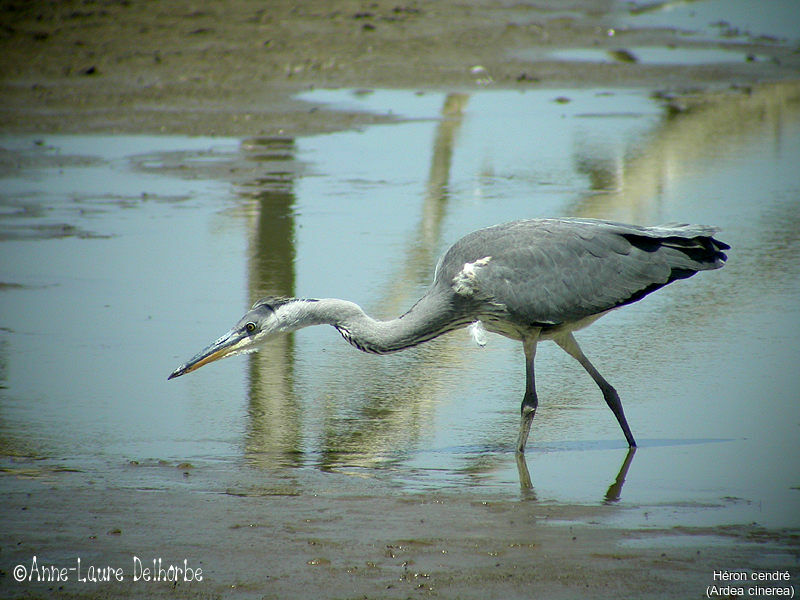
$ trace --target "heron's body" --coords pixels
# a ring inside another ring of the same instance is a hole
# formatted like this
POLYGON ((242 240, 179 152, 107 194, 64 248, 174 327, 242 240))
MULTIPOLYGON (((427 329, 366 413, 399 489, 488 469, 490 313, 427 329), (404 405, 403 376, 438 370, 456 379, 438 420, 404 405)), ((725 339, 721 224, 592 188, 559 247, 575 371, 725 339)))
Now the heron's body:
POLYGON ((713 238, 714 228, 691 225, 644 227, 595 220, 561 218, 517 221, 474 231, 455 243, 439 260, 430 290, 405 314, 389 321, 374 320, 354 303, 336 299, 262 298, 228 333, 171 374, 170 378, 182 375, 218 358, 254 349, 268 335, 316 324, 332 324, 350 344, 366 352, 384 354, 402 350, 478 321, 491 331, 522 342, 526 358, 526 385, 517 450, 523 452, 536 406, 533 362, 538 341, 551 339, 578 360, 595 380, 623 430, 629 445, 636 446, 616 391, 600 375, 583 354, 572 334, 611 310, 636 301, 675 280, 690 277, 698 271, 721 268, 727 258, 723 252, 729 246, 713 238))

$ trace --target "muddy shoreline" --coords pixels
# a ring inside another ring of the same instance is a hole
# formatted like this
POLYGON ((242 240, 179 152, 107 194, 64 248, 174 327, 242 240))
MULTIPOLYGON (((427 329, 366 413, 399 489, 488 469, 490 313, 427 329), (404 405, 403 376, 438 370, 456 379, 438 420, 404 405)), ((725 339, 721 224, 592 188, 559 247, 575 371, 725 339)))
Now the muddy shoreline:
MULTIPOLYGON (((0 584, 4 597, 129 598, 137 597, 346 598, 529 598, 533 594, 547 598, 701 597, 717 569, 786 570, 788 557, 797 552, 797 532, 765 529, 756 524, 719 527, 665 527, 627 528, 614 525, 615 516, 621 509, 611 504, 592 506, 547 503, 528 498, 505 500, 479 493, 376 494, 367 480, 361 492, 343 493, 324 480, 347 476, 298 473, 271 481, 227 481, 230 487, 202 492, 95 484, 90 473, 33 470, 24 475, 4 475, 3 575, 0 584), (203 581, 169 578, 148 581, 141 570, 160 558, 163 565, 202 569, 203 581), (90 567, 120 569, 122 581, 98 582, 87 579, 90 567), (46 567, 75 568, 80 557, 82 571, 70 570, 60 582, 37 582, 46 567), (22 564, 29 580, 17 583, 13 569, 22 564)), ((187 465, 161 464, 165 477, 187 471, 187 465)), ((202 467, 184 477, 205 477, 202 467)), ((790 577, 796 581, 797 571, 789 566, 790 577)))
MULTIPOLYGON (((371 481, 301 469, 231 479, 206 465, 161 464, 163 484, 153 490, 130 482, 131 465, 115 465, 101 482, 93 470, 64 469, 56 458, 3 456, 0 591, 4 597, 114 598, 118 597, 367 598, 530 598, 703 597, 715 569, 792 569, 792 584, 797 586, 800 533, 767 529, 755 523, 719 527, 654 525, 632 528, 615 525, 618 511, 642 509, 599 502, 591 506, 540 502, 529 496, 499 499, 483 493, 405 493, 384 489, 371 481), (30 567, 33 555, 50 565, 73 567, 75 560, 123 568, 126 581, 94 584, 71 581, 44 583, 14 582, 14 565, 30 567), (133 582, 133 556, 203 568, 203 582, 133 582), (207 485, 182 486, 183 479, 208 481, 207 485)), ((267 7, 240 0, 224 5, 190 2, 4 2, 0 11, 0 131, 8 133, 159 133, 242 137, 295 136, 360 127, 392 117, 324 110, 292 98, 310 88, 337 87, 455 91, 623 86, 657 91, 679 112, 711 103, 720 95, 749 95, 756 88, 778 85, 795 86, 800 78, 800 53, 769 38, 737 40, 743 52, 767 59, 709 66, 654 66, 635 62, 593 63, 521 60, 515 53, 532 48, 619 48, 643 46, 715 47, 719 42, 688 38, 673 30, 616 29, 610 3, 566 2, 544 7, 514 3, 396 3, 341 1, 273 2, 267 7)))
POLYGON ((111 132, 241 136, 298 135, 351 128, 381 119, 376 116, 325 111, 291 99, 296 93, 315 87, 391 88, 458 91, 494 88, 642 87, 678 95, 688 92, 721 91, 798 78, 800 57, 793 46, 770 39, 745 37, 728 42, 754 60, 710 65, 652 65, 626 60, 602 63, 540 59, 535 62, 519 58, 521 52, 537 49, 543 52, 564 48, 622 49, 639 46, 715 48, 720 40, 704 41, 670 29, 615 28, 614 3, 567 2, 545 5, 439 2, 434 6, 372 2, 272 2, 266 8, 242 1, 218 5, 175 2, 28 3, 6 1, 0 11, 0 96, 0 132, 111 132))

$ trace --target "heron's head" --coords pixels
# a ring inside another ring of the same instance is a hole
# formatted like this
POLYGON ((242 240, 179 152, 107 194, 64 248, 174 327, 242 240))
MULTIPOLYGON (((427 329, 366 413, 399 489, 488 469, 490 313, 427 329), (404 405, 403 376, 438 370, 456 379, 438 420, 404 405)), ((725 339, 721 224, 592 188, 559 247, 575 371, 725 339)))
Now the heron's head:
POLYGON ((225 334, 172 372, 168 380, 191 372, 209 363, 229 356, 256 351, 262 343, 275 334, 296 329, 292 315, 291 305, 301 302, 296 299, 266 297, 256 302, 250 310, 225 334))

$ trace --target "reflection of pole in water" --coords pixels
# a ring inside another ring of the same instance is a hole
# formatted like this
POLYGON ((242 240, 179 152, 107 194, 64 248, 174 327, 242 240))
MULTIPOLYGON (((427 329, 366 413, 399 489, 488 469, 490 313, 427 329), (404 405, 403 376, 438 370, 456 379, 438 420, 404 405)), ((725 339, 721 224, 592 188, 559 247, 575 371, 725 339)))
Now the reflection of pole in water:
MULTIPOLYGON (((299 409, 293 390, 293 336, 280 336, 250 358, 250 433, 248 451, 252 458, 261 453, 300 456, 301 442, 299 409)), ((294 295, 295 282, 294 265, 295 259, 292 178, 279 171, 274 171, 248 184, 252 190, 245 194, 256 202, 250 252, 249 293, 251 301, 266 295, 294 295)), ((468 95, 452 94, 445 98, 441 120, 436 130, 427 188, 417 232, 409 244, 402 272, 391 279, 398 284, 384 293, 383 302, 390 310, 399 311, 421 278, 429 278, 440 243, 454 143, 468 95)), ((380 383, 381 377, 364 376, 360 380, 372 389, 364 392, 370 403, 361 410, 363 418, 326 427, 322 448, 329 462, 337 450, 354 450, 371 455, 389 447, 397 447, 391 440, 399 436, 405 441, 418 435, 420 414, 414 402, 430 395, 429 383, 418 377, 413 387, 406 379, 401 398, 380 383), (393 407, 390 412, 380 409, 386 402, 393 407), (397 406, 406 406, 409 410, 397 410, 397 406)), ((294 141, 289 138, 257 138, 245 141, 243 148, 253 160, 276 165, 292 160, 294 141)))
MULTIPOLYGON (((248 294, 251 303, 266 295, 293 296, 295 288, 294 201, 291 172, 277 170, 294 160, 295 145, 293 138, 279 137, 247 139, 242 146, 249 159, 270 166, 271 170, 261 177, 248 183, 247 196, 253 200, 252 222, 249 253, 248 294)), ((250 428, 246 450, 252 461, 273 464, 276 456, 285 459, 300 456, 301 426, 299 410, 293 388, 293 336, 281 336, 273 340, 250 358, 249 375, 250 428)))
POLYGON ((420 283, 430 281, 441 243, 441 231, 449 198, 449 183, 454 145, 463 120, 463 111, 469 99, 467 94, 454 93, 446 96, 442 109, 442 117, 436 128, 425 196, 421 208, 421 218, 413 237, 406 244, 406 251, 398 273, 390 279, 394 284, 380 295, 379 304, 390 314, 396 313, 406 308, 405 304, 413 294, 414 287, 420 283))
POLYGON ((659 125, 640 146, 601 152, 598 147, 581 142, 576 149, 575 159, 579 170, 591 176, 591 190, 570 211, 571 216, 613 219, 618 221, 651 224, 662 220, 659 213, 660 201, 669 189, 697 170, 697 163, 747 150, 755 135, 772 136, 779 145, 783 121, 787 115, 797 114, 800 97, 800 83, 786 82, 759 87, 747 93, 728 92, 717 95, 704 95, 694 101, 696 106, 677 112, 668 112, 659 125))
MULTIPOLYGON (((441 353, 431 352, 430 348, 402 359, 392 358, 389 364, 382 359, 355 357, 354 370, 362 365, 374 373, 358 378, 366 385, 362 395, 367 401, 360 409, 361 418, 348 420, 343 423, 326 413, 325 437, 323 441, 324 465, 331 466, 338 461, 337 449, 358 452, 364 462, 369 463, 380 458, 381 452, 409 446, 409 441, 416 439, 429 411, 424 406, 434 395, 431 382, 437 379, 428 377, 429 371, 424 366, 429 363, 441 364, 441 353), (398 377, 404 381, 402 387, 386 385, 385 381, 398 377), (392 375, 374 375, 375 369, 393 371, 392 375)), ((406 308, 421 282, 430 280, 441 242, 441 231, 449 197, 448 189, 454 145, 463 119, 463 111, 469 99, 467 94, 454 93, 446 95, 441 112, 442 117, 436 128, 425 196, 423 200, 419 225, 407 243, 404 258, 396 275, 390 278, 391 284, 375 301, 387 315, 395 316, 406 308)), ((348 456, 348 460, 352 465, 354 456, 348 456)))
POLYGON ((449 183, 453 152, 456 136, 462 124, 464 110, 470 97, 466 94, 453 93, 446 96, 442 110, 442 118, 437 127, 428 179, 426 194, 422 209, 422 220, 419 228, 420 244, 411 247, 418 248, 427 255, 417 257, 415 266, 418 273, 423 261, 425 263, 424 268, 430 269, 430 261, 436 258, 435 254, 441 239, 441 227, 449 195, 449 183))

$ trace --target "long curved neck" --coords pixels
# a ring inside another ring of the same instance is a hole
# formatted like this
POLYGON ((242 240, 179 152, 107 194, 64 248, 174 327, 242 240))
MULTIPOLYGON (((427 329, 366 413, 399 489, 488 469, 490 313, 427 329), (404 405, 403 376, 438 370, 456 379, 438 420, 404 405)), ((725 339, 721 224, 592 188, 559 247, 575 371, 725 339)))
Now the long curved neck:
POLYGON ((399 351, 419 344, 432 339, 442 334, 467 325, 475 319, 467 314, 454 309, 446 297, 429 293, 424 296, 405 314, 397 318, 384 321, 375 319, 369 316, 355 303, 339 299, 295 300, 299 304, 292 309, 298 315, 288 329, 294 329, 317 324, 330 324, 338 330, 346 341, 364 352, 383 354, 399 351))

